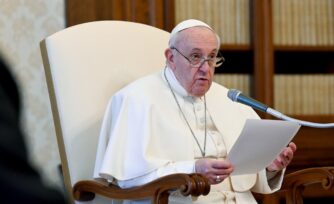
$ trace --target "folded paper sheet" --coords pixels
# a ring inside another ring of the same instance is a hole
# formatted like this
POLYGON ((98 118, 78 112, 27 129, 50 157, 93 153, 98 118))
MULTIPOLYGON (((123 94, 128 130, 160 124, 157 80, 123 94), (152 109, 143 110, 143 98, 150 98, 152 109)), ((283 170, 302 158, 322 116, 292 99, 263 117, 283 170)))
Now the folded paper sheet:
POLYGON ((298 123, 286 121, 274 120, 262 120, 251 119, 247 120, 241 133, 239 137, 229 153, 227 157, 234 166, 234 171, 231 175, 251 174, 256 173, 265 168, 273 161, 276 157, 289 143, 298 131, 300 127, 298 123))

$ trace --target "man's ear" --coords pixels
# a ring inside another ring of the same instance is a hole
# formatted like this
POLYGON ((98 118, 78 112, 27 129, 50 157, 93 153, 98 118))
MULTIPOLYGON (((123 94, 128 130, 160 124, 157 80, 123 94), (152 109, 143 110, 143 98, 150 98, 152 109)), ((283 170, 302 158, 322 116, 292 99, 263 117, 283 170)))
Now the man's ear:
POLYGON ((168 64, 170 68, 174 69, 174 56, 172 50, 173 49, 167 48, 165 51, 165 56, 167 63, 168 64))

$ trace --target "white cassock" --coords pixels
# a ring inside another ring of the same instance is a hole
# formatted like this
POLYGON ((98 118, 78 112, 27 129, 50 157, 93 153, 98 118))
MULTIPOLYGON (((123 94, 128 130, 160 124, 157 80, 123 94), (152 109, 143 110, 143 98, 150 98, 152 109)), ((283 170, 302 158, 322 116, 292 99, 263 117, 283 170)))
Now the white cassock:
MULTIPOLYGON (((194 173, 194 164, 196 159, 202 158, 200 148, 204 149, 205 110, 203 97, 199 98, 191 97, 178 82, 170 69, 166 68, 165 74, 172 87, 180 106, 198 141, 198 145, 179 109, 166 80, 164 76, 164 70, 140 79, 130 84, 115 94, 109 102, 105 115, 100 135, 95 169, 94 178, 102 177, 117 183, 123 188, 141 185, 162 176, 174 173, 194 173)), ((241 104, 235 103, 228 99, 226 88, 213 82, 210 89, 206 94, 207 117, 206 121, 207 127, 206 152, 205 156, 215 159, 224 159, 238 137, 247 118, 259 119, 258 115, 250 108, 241 104)), ((248 203, 256 203, 250 191, 261 193, 271 193, 279 189, 283 178, 284 170, 269 178, 265 169, 256 174, 232 176, 217 185, 212 185, 209 195, 197 197, 184 197, 175 192, 170 197, 170 203, 248 203)), ((140 203, 149 203, 149 201, 133 201, 140 203)), ((124 201, 130 204, 131 201, 124 201)))

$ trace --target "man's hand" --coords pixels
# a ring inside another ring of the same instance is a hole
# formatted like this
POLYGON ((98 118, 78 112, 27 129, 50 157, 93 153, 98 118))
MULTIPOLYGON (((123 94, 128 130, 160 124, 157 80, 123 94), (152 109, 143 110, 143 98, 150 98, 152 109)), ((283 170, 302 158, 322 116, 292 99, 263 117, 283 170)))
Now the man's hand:
POLYGON ((279 171, 283 169, 288 166, 288 165, 291 161, 293 159, 294 153, 295 152, 297 148, 295 144, 296 143, 290 142, 292 143, 289 143, 288 147, 285 148, 277 157, 267 168, 267 170, 272 172, 275 171, 279 171))
POLYGON ((217 184, 221 182, 225 179, 232 173, 233 169, 233 168, 230 162, 226 160, 212 159, 204 158, 196 161, 195 165, 195 169, 196 173, 200 173, 207 177, 209 180, 210 184, 217 184))

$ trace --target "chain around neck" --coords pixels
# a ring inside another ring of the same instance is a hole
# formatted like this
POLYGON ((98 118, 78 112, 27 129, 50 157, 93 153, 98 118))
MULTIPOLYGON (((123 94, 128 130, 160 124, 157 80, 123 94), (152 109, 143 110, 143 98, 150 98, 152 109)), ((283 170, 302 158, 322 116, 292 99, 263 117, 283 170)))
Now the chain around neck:
POLYGON ((191 127, 183 111, 182 110, 180 105, 168 79, 167 78, 166 73, 167 67, 165 67, 164 72, 164 76, 166 80, 172 94, 179 109, 190 131, 198 146, 201 152, 203 158, 204 157, 205 157, 206 152, 206 148, 207 132, 207 119, 206 114, 207 110, 206 103, 206 98, 204 94, 204 113, 205 120, 204 118, 205 123, 204 140, 203 149, 202 149, 198 140, 194 133, 194 132, 191 127))

